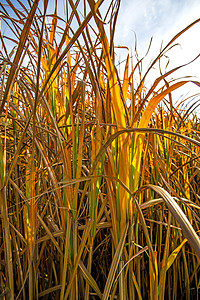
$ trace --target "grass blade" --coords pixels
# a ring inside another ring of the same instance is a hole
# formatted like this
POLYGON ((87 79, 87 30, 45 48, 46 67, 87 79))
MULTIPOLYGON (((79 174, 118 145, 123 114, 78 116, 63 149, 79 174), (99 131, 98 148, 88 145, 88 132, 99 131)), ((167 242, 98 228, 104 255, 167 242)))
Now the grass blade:
POLYGON ((151 185, 147 185, 147 187, 152 189, 158 193, 163 199, 168 208, 177 221, 180 225, 183 231, 183 232, 189 243, 195 252, 198 258, 200 259, 200 239, 199 237, 193 228, 188 219, 176 202, 167 191, 165 191, 162 187, 151 185))
POLYGON ((125 229, 124 227, 124 229, 123 234, 122 234, 118 245, 113 259, 112 262, 108 276, 103 294, 102 300, 106 300, 109 298, 109 294, 112 286, 112 284, 115 278, 115 276, 118 266, 121 256, 127 233, 129 225, 127 222, 125 229))

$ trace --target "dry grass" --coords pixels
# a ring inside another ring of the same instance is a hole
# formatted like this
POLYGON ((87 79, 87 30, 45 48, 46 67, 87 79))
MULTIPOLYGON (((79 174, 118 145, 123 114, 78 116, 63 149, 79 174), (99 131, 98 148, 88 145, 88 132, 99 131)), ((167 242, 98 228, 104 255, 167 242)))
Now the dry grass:
POLYGON ((199 191, 200 157, 199 120, 193 111, 194 105, 187 110, 182 110, 183 104, 173 107, 172 91, 190 82, 188 78, 176 80, 169 79, 181 66, 161 74, 154 80, 151 87, 146 87, 146 77, 159 62, 181 34, 197 23, 199 19, 177 34, 158 55, 143 74, 142 67, 143 59, 127 56, 124 73, 120 75, 115 63, 114 35, 119 6, 117 1, 109 6, 107 20, 101 14, 102 0, 80 1, 67 0, 66 19, 58 15, 57 4, 53 15, 48 12, 48 0, 43 5, 38 1, 17 2, 16 6, 7 0, 7 6, 0 4, 3 24, 7 30, 0 35, 2 46, 0 61, 0 129, 1 133, 0 154, 0 203, 1 207, 0 240, 0 282, 2 293, 10 294, 12 299, 153 299, 193 299, 198 296, 200 268, 199 212, 200 208, 199 191), (10 42, 18 48, 11 52, 10 42))

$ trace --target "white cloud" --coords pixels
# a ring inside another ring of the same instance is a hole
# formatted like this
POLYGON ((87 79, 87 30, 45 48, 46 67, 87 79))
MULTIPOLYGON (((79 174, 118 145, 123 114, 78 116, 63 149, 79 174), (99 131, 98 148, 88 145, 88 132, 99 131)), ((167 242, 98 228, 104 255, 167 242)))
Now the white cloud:
MULTIPOLYGON (((197 0, 145 0, 138 1, 126 0, 122 0, 119 15, 116 33, 115 44, 118 45, 125 45, 133 49, 135 41, 134 34, 135 31, 138 41, 137 46, 140 56, 144 55, 148 47, 151 36, 153 36, 153 40, 152 49, 150 53, 150 59, 155 58, 159 52, 162 41, 164 46, 170 41, 172 37, 188 25, 200 17, 200 2, 197 0)), ((170 63, 168 69, 188 62, 198 55, 200 52, 200 22, 177 39, 177 43, 180 43, 181 47, 176 47, 169 51, 170 63)), ((172 76, 176 77, 188 75, 195 75, 200 81, 200 58, 195 62, 176 73, 172 76)), ((185 91, 190 90, 196 92, 198 89, 186 84, 185 91)))

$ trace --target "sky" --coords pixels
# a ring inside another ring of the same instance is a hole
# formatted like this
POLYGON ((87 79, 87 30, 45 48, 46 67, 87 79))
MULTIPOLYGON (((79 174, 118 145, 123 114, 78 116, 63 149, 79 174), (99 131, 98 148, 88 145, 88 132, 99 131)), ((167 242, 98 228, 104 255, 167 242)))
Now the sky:
MULTIPOLYGON (((153 35, 154 44, 160 45, 163 39, 165 45, 176 33, 177 33, 192 22, 200 17, 200 0, 125 0, 121 0, 121 4, 118 18, 116 34, 116 43, 127 43, 131 46, 134 42, 134 31, 136 34, 140 50, 148 47, 148 42, 153 35)), ((200 33, 200 25, 194 25, 196 26, 187 33, 180 40, 182 47, 186 48, 194 53, 200 51, 200 40, 198 41, 200 33)), ((190 58, 189 52, 187 57, 190 58)))
MULTIPOLYGON (((148 68, 150 61, 158 55, 162 43, 163 43, 163 47, 170 41, 172 37, 188 25, 200 17, 200 0, 121 0, 115 35, 115 46, 129 46, 129 52, 134 51, 135 43, 135 33, 137 38, 137 50, 140 58, 145 54, 148 48, 151 37, 154 37, 148 59, 144 67, 148 68)), ((200 52, 200 22, 190 29, 181 37, 177 41, 180 45, 167 52, 170 59, 168 70, 177 66, 187 63, 196 57, 200 52)), ((197 77, 195 79, 200 81, 200 58, 188 66, 183 68, 172 76, 177 77, 193 75, 197 77)), ((182 94, 191 94, 198 93, 200 89, 191 84, 189 84, 180 89, 182 90, 174 93, 178 95, 182 94)), ((63 0, 58 0, 58 12, 62 14, 64 13, 63 6, 63 0)), ((127 51, 120 51, 120 60, 124 59, 127 54, 127 51)), ((55 0, 49 0, 49 8, 53 10, 55 0)), ((105 0, 102 6, 110 3, 112 0, 105 0)), ((12 0, 13 4, 17 3, 16 0, 12 0)), ((6 3, 6 0, 2 0, 1 3, 6 3)), ((24 3, 28 0, 20 0, 24 3)), ((83 2, 83 0, 80 1, 80 7, 83 2)))
MULTIPOLYGON (((200 1, 196 0, 121 0, 115 39, 115 45, 120 45, 124 44, 134 51, 135 39, 134 32, 137 37, 137 50, 140 57, 142 57, 147 51, 150 39, 153 35, 152 49, 149 55, 150 59, 155 58, 159 52, 162 42, 164 47, 171 39, 171 38, 188 25, 200 17, 200 1)), ((177 66, 187 63, 196 57, 200 52, 200 21, 180 37, 177 41, 180 45, 169 51, 168 55, 170 59, 168 70, 177 66)), ((200 81, 200 58, 188 66, 183 68, 172 76, 176 77, 191 75, 196 76, 195 79, 200 81)), ((199 89, 193 84, 189 84, 175 92, 178 96, 180 93, 187 94, 199 93, 199 89)))

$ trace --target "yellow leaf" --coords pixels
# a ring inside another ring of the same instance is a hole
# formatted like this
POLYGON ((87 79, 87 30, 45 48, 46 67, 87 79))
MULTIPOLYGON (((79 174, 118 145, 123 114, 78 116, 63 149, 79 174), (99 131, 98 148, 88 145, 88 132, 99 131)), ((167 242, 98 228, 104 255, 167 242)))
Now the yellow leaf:
MULTIPOLYGON (((94 15, 96 23, 99 29, 99 33, 101 37, 102 44, 104 55, 107 70, 109 85, 111 96, 111 101, 113 108, 115 116, 116 121, 118 128, 126 128, 125 114, 125 110, 122 101, 120 93, 120 89, 116 78, 114 65, 111 59, 109 45, 105 30, 104 29, 102 22, 95 16, 94 15)), ((94 4, 94 1, 89 1, 91 6, 95 5, 94 4)))
POLYGON ((184 239, 182 243, 174 250, 168 258, 167 265, 167 270, 169 269, 174 262, 178 254, 183 246, 187 241, 187 239, 184 239))
POLYGON ((128 75, 129 71, 129 54, 128 54, 125 68, 124 72, 123 87, 122 85, 124 100, 126 101, 128 93, 129 81, 129 75, 128 77, 129 73, 128 75))
POLYGON ((142 117, 139 124, 139 128, 145 128, 147 127, 153 112, 157 106, 158 104, 166 95, 182 86, 187 83, 189 82, 187 81, 182 81, 174 84, 168 88, 151 99, 142 115, 142 117))

